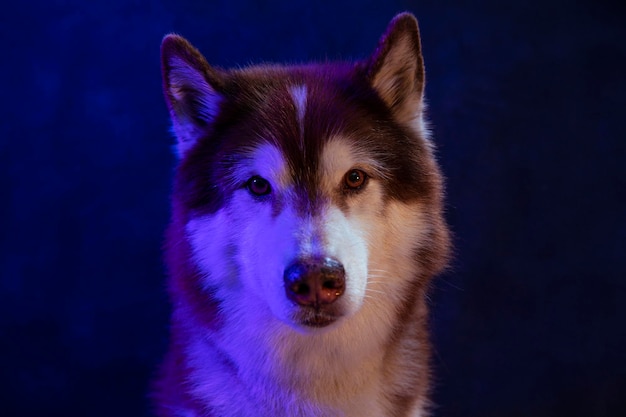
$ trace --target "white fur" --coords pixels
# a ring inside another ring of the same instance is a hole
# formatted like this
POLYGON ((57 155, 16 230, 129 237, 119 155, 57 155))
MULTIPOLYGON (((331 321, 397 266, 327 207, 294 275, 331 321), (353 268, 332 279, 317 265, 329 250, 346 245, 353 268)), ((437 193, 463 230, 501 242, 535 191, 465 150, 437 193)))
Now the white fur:
POLYGON ((304 120, 306 111, 307 97, 307 87, 304 85, 297 85, 290 88, 290 93, 294 102, 296 109, 296 117, 299 128, 300 136, 300 145, 303 146, 304 142, 304 120))
POLYGON ((253 176, 260 176, 269 181, 272 188, 284 189, 287 184, 289 172, 287 163, 279 149, 275 146, 267 142, 253 148, 242 150, 243 157, 239 161, 235 163, 234 169, 230 173, 230 180, 233 185, 242 184, 246 182, 253 176))

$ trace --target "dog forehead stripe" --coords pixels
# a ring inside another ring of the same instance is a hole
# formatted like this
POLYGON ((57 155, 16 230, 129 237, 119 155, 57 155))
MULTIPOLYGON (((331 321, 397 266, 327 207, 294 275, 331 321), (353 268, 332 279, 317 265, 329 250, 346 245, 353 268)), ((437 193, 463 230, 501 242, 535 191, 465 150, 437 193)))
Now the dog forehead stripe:
POLYGON ((300 142, 301 146, 305 145, 304 144, 304 119, 306 110, 307 94, 307 87, 304 85, 297 85, 290 87, 290 93, 295 105, 296 111, 296 117, 299 128, 300 142))

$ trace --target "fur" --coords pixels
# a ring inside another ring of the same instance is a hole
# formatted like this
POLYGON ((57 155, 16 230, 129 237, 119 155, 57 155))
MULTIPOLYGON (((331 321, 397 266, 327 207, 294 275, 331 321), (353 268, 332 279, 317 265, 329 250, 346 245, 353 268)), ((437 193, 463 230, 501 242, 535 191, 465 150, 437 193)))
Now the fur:
POLYGON ((429 356, 427 293, 430 279, 445 267, 450 239, 442 214, 442 180, 424 121, 424 68, 417 23, 412 15, 405 13, 395 16, 370 59, 355 63, 325 63, 294 66, 265 65, 233 70, 213 68, 190 43, 178 35, 166 35, 162 45, 162 65, 165 96, 178 144, 179 161, 172 196, 173 214, 167 234, 166 258, 169 270, 169 292, 173 305, 170 348, 154 387, 157 412, 160 417, 277 416, 306 417, 415 417, 428 415, 429 356))

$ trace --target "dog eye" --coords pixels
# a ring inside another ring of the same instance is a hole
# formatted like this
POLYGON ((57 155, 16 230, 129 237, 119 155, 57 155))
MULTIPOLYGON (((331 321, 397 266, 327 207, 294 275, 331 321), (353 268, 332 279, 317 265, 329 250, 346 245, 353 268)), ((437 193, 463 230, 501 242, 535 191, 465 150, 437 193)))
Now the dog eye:
POLYGON ((269 182, 265 179, 259 176, 254 176, 247 181, 246 186, 250 193, 256 196, 263 196, 268 194, 271 192, 271 188, 269 182))
POLYGON ((367 175, 362 170, 356 169, 352 169, 345 174, 344 179, 344 183, 346 188, 350 190, 358 190, 362 188, 365 183, 367 179, 367 175))

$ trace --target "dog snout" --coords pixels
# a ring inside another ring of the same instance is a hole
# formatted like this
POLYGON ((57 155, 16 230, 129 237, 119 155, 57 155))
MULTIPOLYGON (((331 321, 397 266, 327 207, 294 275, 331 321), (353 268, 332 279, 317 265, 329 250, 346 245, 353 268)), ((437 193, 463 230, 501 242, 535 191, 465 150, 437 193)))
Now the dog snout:
POLYGON ((345 271, 343 265, 337 260, 330 258, 305 258, 303 259, 298 259, 286 268, 284 274, 284 281, 286 293, 288 298, 297 305, 319 307, 323 305, 333 304, 344 292, 345 288, 345 271))

